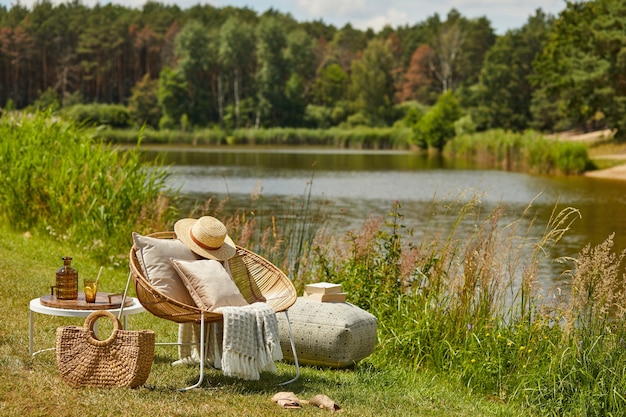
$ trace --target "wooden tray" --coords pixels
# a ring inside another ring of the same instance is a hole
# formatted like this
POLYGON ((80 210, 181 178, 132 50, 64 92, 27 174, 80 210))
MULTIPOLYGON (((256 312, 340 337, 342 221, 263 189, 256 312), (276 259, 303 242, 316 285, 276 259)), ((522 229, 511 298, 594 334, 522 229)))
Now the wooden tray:
MULTIPOLYGON (((86 303, 84 292, 79 292, 77 300, 69 300, 57 299, 56 295, 47 294, 39 298, 42 305, 55 308, 78 310, 105 310, 119 308, 121 307, 122 303, 123 294, 114 294, 102 292, 98 292, 96 296, 96 302, 92 303, 86 303)), ((125 307, 132 305, 133 299, 128 296, 125 303, 125 307)))

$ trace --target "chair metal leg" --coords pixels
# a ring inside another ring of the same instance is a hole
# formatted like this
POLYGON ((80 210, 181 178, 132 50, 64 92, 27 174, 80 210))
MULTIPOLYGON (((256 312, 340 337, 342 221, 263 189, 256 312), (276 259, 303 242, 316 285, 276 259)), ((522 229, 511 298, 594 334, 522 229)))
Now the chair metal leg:
POLYGON ((294 378, 288 381, 278 384, 282 386, 295 382, 299 377, 300 373, 298 360, 295 345, 291 326, 288 313, 285 309, 284 313, 286 317, 289 335, 290 342, 296 369, 296 374, 294 378))
POLYGON ((196 388, 200 386, 202 382, 204 377, 205 355, 206 354, 205 349, 205 333, 204 316, 204 312, 201 313, 200 334, 200 345, 199 349, 200 351, 200 372, 198 381, 194 384, 185 388, 180 389, 179 391, 187 391, 191 389, 196 388))
MULTIPOLYGON (((118 320, 122 317, 125 304, 132 276, 132 273, 129 273, 127 281, 123 295, 121 304, 120 309, 118 313, 118 320)), ((125 325, 124 329, 126 329, 126 323, 125 325)))

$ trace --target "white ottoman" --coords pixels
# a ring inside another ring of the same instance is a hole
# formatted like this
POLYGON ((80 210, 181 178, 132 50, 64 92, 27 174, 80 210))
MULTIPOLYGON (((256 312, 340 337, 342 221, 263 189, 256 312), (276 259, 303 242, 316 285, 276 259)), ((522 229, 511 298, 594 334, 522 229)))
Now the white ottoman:
MULTIPOLYGON (((372 314, 349 303, 332 303, 315 301, 300 297, 288 311, 299 363, 306 364, 340 368, 350 366, 373 353, 377 342, 377 319, 372 314)), ((290 343, 286 317, 283 313, 277 315, 281 347, 284 358, 293 361, 293 355, 290 343)))

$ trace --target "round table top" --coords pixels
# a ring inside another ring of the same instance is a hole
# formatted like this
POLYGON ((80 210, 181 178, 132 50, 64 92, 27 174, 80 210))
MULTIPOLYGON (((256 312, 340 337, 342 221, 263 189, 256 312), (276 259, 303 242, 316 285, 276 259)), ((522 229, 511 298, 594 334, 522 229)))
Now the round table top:
MULTIPOLYGON (((73 317, 87 317, 96 310, 82 309, 60 308, 52 307, 41 304, 41 300, 40 297, 30 300, 30 310, 38 313, 56 316, 73 317)), ((122 312, 122 316, 133 315, 146 311, 144 308, 136 298, 126 297, 132 300, 131 304, 124 307, 122 312)), ((107 309, 114 314, 119 314, 120 308, 107 309)))

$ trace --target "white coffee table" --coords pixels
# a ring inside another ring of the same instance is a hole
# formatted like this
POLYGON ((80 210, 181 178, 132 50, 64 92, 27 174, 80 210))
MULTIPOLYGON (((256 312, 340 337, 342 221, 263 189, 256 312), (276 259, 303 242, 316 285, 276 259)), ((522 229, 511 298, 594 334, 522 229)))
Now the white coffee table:
MULTIPOLYGON (((58 308, 47 306, 42 304, 40 298, 35 298, 30 301, 29 312, 30 316, 29 333, 29 350, 31 357, 41 352, 56 349, 54 348, 50 348, 39 350, 35 352, 33 346, 34 322, 34 313, 44 314, 53 316, 74 317, 85 317, 97 310, 92 310, 64 308, 58 308)), ((133 303, 122 308, 122 316, 124 329, 126 329, 127 321, 127 316, 141 313, 145 311, 144 307, 139 302, 136 298, 129 298, 133 303)), ((121 308, 107 309, 118 317, 121 308)))

